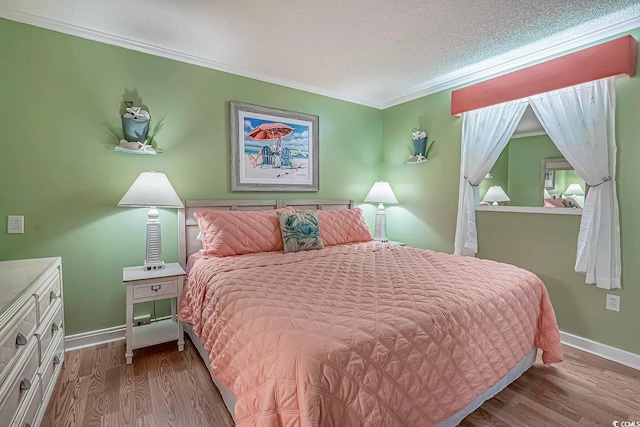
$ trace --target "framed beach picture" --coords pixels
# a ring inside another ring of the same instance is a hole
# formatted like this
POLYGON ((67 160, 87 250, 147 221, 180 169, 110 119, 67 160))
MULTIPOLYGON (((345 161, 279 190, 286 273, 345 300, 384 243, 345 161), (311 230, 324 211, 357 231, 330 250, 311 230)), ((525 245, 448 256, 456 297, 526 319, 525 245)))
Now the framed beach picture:
POLYGON ((319 116, 231 101, 232 185, 232 191, 319 191, 319 116))

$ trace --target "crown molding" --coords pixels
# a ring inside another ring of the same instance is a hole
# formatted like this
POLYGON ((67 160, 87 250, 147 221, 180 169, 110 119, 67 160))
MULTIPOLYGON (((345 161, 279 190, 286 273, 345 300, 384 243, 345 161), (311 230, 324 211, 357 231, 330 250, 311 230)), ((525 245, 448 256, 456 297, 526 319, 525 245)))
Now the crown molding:
POLYGON ((0 6, 0 18, 34 26, 102 43, 182 62, 257 80, 336 99, 374 108, 380 109, 382 104, 369 100, 346 96, 303 84, 258 73, 205 58, 153 45, 95 30, 16 10, 0 6))
POLYGON ((492 77, 549 59, 555 56, 622 33, 640 27, 640 16, 612 24, 570 39, 549 44, 539 48, 520 48, 504 55, 499 63, 481 68, 471 67, 466 71, 452 73, 440 79, 429 82, 420 90, 383 102, 347 96, 291 81, 262 74, 197 56, 188 54, 91 29, 66 23, 49 18, 0 6, 0 18, 6 19, 74 36, 186 63, 282 86, 357 104, 382 110, 429 95, 473 82, 492 77))
POLYGON ((496 64, 462 74, 452 73, 420 90, 382 103, 380 109, 385 109, 442 91, 450 89, 500 75, 551 59, 556 56, 588 45, 640 27, 640 16, 632 18, 578 36, 530 50, 526 46, 505 54, 505 58, 496 64))

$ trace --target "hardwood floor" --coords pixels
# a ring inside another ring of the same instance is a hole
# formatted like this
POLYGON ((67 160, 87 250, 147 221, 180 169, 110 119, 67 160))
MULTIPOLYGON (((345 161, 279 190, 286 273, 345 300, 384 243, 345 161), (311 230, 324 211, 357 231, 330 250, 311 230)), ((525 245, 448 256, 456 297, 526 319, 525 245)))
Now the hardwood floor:
POLYGON ((182 426, 233 426, 233 422, 201 359, 191 341, 185 339, 185 352, 178 352, 175 341, 134 351, 133 365, 126 365, 124 357, 125 343, 121 341, 66 353, 63 367, 42 423, 42 427, 93 426, 135 426, 139 427, 182 426))
MULTIPOLYGON (((124 364, 124 341, 68 352, 42 426, 189 426, 229 427, 234 424, 193 345, 188 339, 183 353, 177 352, 175 342, 168 343, 135 351, 133 365, 124 364)), ((614 421, 640 421, 640 372, 635 370, 565 346, 565 362, 546 368, 539 361, 520 378, 465 419, 460 425, 467 427, 492 426, 612 426, 614 421)))

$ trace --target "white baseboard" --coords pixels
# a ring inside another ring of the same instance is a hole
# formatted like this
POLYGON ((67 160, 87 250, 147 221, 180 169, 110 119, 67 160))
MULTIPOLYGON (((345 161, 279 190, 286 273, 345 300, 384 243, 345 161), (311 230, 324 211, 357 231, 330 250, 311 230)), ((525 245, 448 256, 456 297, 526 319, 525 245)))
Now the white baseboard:
POLYGON ((105 343, 117 341, 125 339, 125 325, 113 327, 71 335, 65 337, 65 350, 66 352, 83 348, 94 346, 105 343))
MULTIPOLYGON (((565 332, 560 331, 561 342, 564 344, 609 360, 627 366, 640 370, 640 355, 623 350, 565 332)), ((65 337, 65 351, 69 351, 125 339, 125 325, 113 327, 71 335, 65 337)), ((170 318, 170 315, 157 319, 162 320, 170 318)))
MULTIPOLYGON (((112 342, 126 339, 125 338, 125 333, 126 329, 125 325, 120 325, 103 329, 70 335, 65 337, 65 352, 112 342)), ((170 314, 169 316, 158 317, 157 320, 159 321, 171 318, 170 314)))
POLYGON ((560 334, 561 342, 566 345, 595 355, 614 362, 640 370, 640 355, 623 350, 581 337, 561 331, 560 334))

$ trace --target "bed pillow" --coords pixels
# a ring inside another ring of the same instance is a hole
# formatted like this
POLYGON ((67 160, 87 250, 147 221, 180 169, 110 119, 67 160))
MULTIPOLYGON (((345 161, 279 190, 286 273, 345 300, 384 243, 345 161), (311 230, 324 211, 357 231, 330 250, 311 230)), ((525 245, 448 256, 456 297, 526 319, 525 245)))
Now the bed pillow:
POLYGON ((283 243, 278 218, 278 212, 294 212, 294 208, 288 207, 279 209, 263 211, 232 211, 197 209, 194 213, 202 236, 203 256, 215 256, 219 257, 261 252, 283 251, 283 243))
POLYGON ((281 232, 284 249, 284 253, 310 250, 323 249, 324 247, 321 237, 316 212, 312 211, 298 212, 291 213, 283 212, 279 212, 278 216, 281 232))
POLYGON ((324 246, 331 246, 343 244, 372 241, 373 239, 360 207, 351 209, 333 210, 321 210, 317 211, 318 220, 320 233, 324 246))

